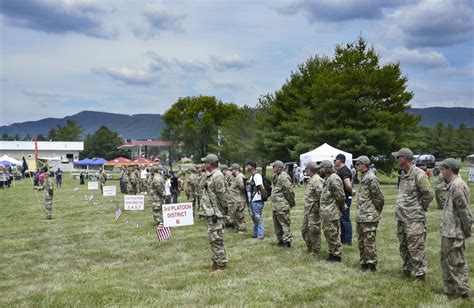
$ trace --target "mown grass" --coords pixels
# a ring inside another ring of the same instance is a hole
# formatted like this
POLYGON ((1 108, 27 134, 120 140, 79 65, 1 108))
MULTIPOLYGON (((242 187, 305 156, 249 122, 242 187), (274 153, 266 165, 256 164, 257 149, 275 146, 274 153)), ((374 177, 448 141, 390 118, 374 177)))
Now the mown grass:
MULTIPOLYGON (((319 257, 307 255, 300 231, 303 209, 302 205, 303 187, 297 188, 297 206, 292 212, 294 243, 292 248, 286 250, 276 247, 269 204, 265 207, 266 239, 262 241, 251 239, 249 233, 241 235, 226 231, 225 242, 230 260, 228 270, 220 274, 210 274, 211 261, 205 223, 199 220, 192 226, 173 229, 172 239, 157 242, 148 202, 143 212, 126 212, 120 220, 114 221, 114 205, 118 202, 123 206, 122 196, 103 197, 95 190, 96 205, 85 200, 87 185, 80 186, 78 191, 74 192, 77 181, 65 179, 62 190, 55 190, 52 221, 45 220, 42 214, 43 197, 38 193, 39 205, 29 180, 16 182, 16 187, 0 191, 1 254, 0 271, 0 306, 169 306, 176 305, 197 306, 212 305, 235 306, 280 306, 297 305, 342 307, 347 306, 474 306, 474 300, 449 300, 434 293, 443 290, 439 261, 439 225, 441 213, 433 202, 428 213, 427 251, 429 266, 428 278, 424 284, 402 278, 394 212, 397 184, 383 185, 386 205, 378 233, 379 265, 377 273, 362 273, 359 269, 359 258, 356 238, 352 247, 343 246, 343 264, 329 264, 325 262, 327 245, 323 237, 323 254, 319 257)), ((468 239, 466 246, 466 257, 470 265, 471 293, 473 288, 474 244, 468 239)))

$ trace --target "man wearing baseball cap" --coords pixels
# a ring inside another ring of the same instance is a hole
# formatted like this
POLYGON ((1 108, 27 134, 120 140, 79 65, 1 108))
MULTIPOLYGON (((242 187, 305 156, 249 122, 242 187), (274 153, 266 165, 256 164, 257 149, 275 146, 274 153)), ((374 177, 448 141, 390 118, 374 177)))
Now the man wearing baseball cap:
POLYGON ((306 243, 308 252, 310 253, 319 254, 321 247, 321 230, 320 207, 320 197, 322 192, 323 182, 320 176, 318 175, 319 167, 315 162, 311 161, 306 164, 305 169, 310 178, 306 185, 304 195, 304 216, 301 229, 303 238, 306 243))
POLYGON ((401 257, 403 262, 403 273, 406 278, 410 278, 412 270, 419 281, 424 281, 427 273, 427 262, 425 249, 426 243, 426 212, 430 203, 434 196, 427 176, 425 172, 413 164, 413 154, 411 150, 407 148, 402 148, 398 151, 392 153, 396 160, 399 166, 404 172, 400 177, 400 185, 397 197, 395 211, 397 222, 397 234, 400 244, 399 248, 401 257))
POLYGON ((240 165, 235 163, 230 166, 231 173, 229 185, 228 189, 229 199, 229 214, 230 218, 234 225, 235 231, 243 235, 247 228, 246 224, 244 211, 245 209, 245 199, 246 195, 245 184, 245 178, 240 171, 240 165))
POLYGON ((441 174, 447 185, 447 189, 446 202, 443 210, 441 226, 441 263, 442 275, 444 283, 444 294, 450 297, 460 297, 465 298, 469 296, 468 273, 468 269, 466 261, 464 257, 465 243, 465 239, 470 237, 473 219, 469 208, 470 196, 470 192, 469 188, 459 175, 460 162, 452 158, 448 158, 440 163, 440 168, 441 174))
POLYGON ((201 159, 205 166, 207 172, 204 184, 202 195, 200 213, 206 220, 208 228, 208 233, 209 241, 212 253, 213 267, 213 271, 221 271, 225 270, 228 261, 224 244, 223 229, 223 219, 224 215, 227 215, 228 209, 225 181, 224 176, 218 167, 219 167, 218 157, 214 154, 208 154, 207 156, 201 159))
POLYGON ((324 180, 320 201, 320 213, 322 221, 322 226, 325 237, 328 243, 329 256, 325 261, 332 262, 341 262, 342 254, 340 232, 340 224, 341 210, 345 209, 345 195, 342 180, 335 172, 334 167, 332 162, 328 160, 323 160, 320 164, 320 173, 324 180))
POLYGON ((354 160, 357 170, 362 174, 359 189, 357 196, 356 222, 357 226, 359 253, 360 251, 360 264, 362 272, 368 270, 375 272, 377 264, 377 256, 376 233, 379 222, 381 218, 381 214, 384 204, 384 197, 377 178, 374 174, 370 172, 370 159, 366 156, 359 156, 354 160))
POLYGON ((292 185, 291 177, 284 171, 284 165, 282 161, 277 160, 272 164, 275 175, 273 183, 274 187, 271 197, 274 229, 277 237, 277 246, 290 249, 292 240, 290 210, 295 206, 295 194, 292 185))

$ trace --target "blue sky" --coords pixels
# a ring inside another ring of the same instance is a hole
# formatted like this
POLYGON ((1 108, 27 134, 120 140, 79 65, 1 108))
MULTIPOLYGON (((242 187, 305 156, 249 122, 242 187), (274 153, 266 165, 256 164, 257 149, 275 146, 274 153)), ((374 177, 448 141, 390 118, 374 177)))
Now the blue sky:
POLYGON ((382 63, 400 61, 403 73, 409 77, 409 89, 414 92, 413 107, 447 106, 474 107, 474 0, 376 0, 212 1, 189 1, 33 0, 0 0, 0 96, 1 104, 0 125, 52 117, 61 117, 85 110, 105 111, 129 114, 144 113, 163 113, 180 97, 191 95, 216 95, 220 100, 255 106, 259 96, 279 89, 299 64, 315 54, 332 56, 335 45, 355 41, 361 33, 381 56, 382 63))

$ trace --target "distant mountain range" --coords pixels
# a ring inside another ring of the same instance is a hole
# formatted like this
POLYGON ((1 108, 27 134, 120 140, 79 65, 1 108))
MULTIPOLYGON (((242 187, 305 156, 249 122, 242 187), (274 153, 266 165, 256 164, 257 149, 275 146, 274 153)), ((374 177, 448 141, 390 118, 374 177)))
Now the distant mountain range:
MULTIPOLYGON (((82 111, 80 113, 62 118, 48 118, 36 121, 22 122, 0 127, 0 135, 6 133, 11 136, 19 135, 22 138, 28 134, 34 136, 41 134, 47 135, 50 129, 58 126, 56 125, 65 126, 68 120, 73 120, 80 126, 84 127, 84 136, 88 134, 93 134, 100 126, 105 125, 110 129, 120 134, 126 139, 156 139, 160 137, 160 133, 164 125, 161 115, 157 114, 143 114, 129 115, 90 111, 82 111)), ((412 114, 422 116, 421 125, 434 126, 439 122, 457 127, 461 124, 465 124, 468 127, 474 127, 474 108, 466 108, 456 107, 452 108, 436 107, 428 108, 413 108, 408 111, 412 114)))
POLYGON ((11 136, 18 134, 22 138, 28 134, 31 136, 35 136, 39 134, 47 135, 50 130, 58 125, 65 126, 68 120, 73 120, 84 129, 84 136, 94 133, 103 125, 123 136, 124 139, 145 139, 149 138, 158 139, 164 124, 160 114, 143 114, 127 115, 103 112, 87 111, 83 111, 74 115, 61 118, 48 118, 36 121, 31 121, 19 123, 15 123, 8 126, 0 126, 0 135, 6 133, 11 136))

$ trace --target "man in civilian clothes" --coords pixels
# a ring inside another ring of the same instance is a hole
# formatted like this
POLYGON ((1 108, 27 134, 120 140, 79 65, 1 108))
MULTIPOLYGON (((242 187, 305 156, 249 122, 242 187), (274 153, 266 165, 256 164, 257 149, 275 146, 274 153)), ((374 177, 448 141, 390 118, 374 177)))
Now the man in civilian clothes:
POLYGON ((341 179, 343 183, 345 196, 345 203, 347 207, 341 210, 341 243, 347 245, 352 245, 352 226, 350 218, 350 208, 352 201, 352 173, 349 168, 345 165, 346 157, 342 154, 338 154, 334 161, 334 165, 338 175, 341 179))

